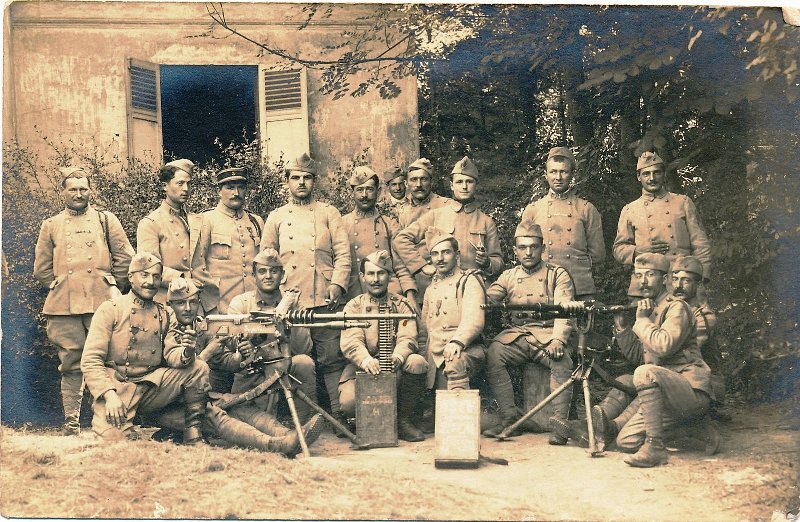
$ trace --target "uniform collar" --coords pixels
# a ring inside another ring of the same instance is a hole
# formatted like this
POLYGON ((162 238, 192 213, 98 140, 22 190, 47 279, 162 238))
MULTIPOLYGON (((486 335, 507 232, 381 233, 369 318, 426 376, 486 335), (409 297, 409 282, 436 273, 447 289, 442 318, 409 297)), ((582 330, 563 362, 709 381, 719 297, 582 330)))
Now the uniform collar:
POLYGON ((376 208, 374 206, 372 209, 366 212, 362 212, 362 211, 356 209, 354 212, 356 217, 359 218, 377 217, 378 213, 376 208))
POLYGON ((572 198, 574 194, 573 186, 564 192, 560 194, 556 192, 551 189, 550 188, 548 192, 548 196, 552 199, 561 200, 568 200, 572 198))
POLYGON ((417 202, 412 198, 409 199, 410 202, 412 206, 416 207, 423 206, 429 204, 432 200, 434 193, 430 192, 428 196, 423 200, 421 202, 417 202))
POLYGON ((468 202, 463 203, 453 200, 449 203, 452 209, 456 212, 472 213, 477 210, 477 206, 474 199, 468 202))
POLYGON ((543 268, 545 264, 540 260, 534 268, 530 270, 527 269, 520 264, 519 267, 524 273, 530 276, 533 275, 538 272, 543 268))
POLYGON ((662 188, 661 192, 657 194, 652 194, 643 189, 642 190, 642 195, 641 197, 647 201, 653 201, 656 199, 666 199, 669 193, 666 189, 662 188))
POLYGON ((162 203, 162 208, 167 211, 171 215, 179 217, 186 217, 188 213, 186 209, 185 205, 181 205, 181 206, 177 208, 172 205, 166 198, 162 203))
POLYGON ((131 290, 130 290, 128 294, 132 305, 132 307, 142 309, 148 308, 153 304, 153 300, 146 300, 142 299, 131 290))
POLYGON ((443 274, 439 274, 438 270, 437 272, 433 277, 434 280, 438 280, 439 281, 447 279, 453 276, 458 269, 458 266, 457 266, 452 270, 443 274))
POLYGON ((393 195, 389 194, 389 199, 391 204, 394 205, 403 204, 408 203, 410 198, 409 198, 408 194, 402 198, 400 199, 395 198, 393 195))
POLYGON ((264 294, 257 290, 255 291, 256 303, 259 306, 274 308, 279 304, 282 298, 280 291, 277 291, 270 295, 264 294))
POLYGON ((65 212, 70 216, 81 216, 86 214, 91 206, 90 204, 86 204, 88 205, 81 211, 76 211, 65 207, 65 212))
POLYGON ((292 196, 290 196, 289 200, 292 205, 301 206, 307 206, 313 203, 315 200, 313 196, 309 196, 308 198, 304 199, 299 199, 292 196))
POLYGON ((371 295, 369 295, 369 301, 370 303, 379 304, 386 304, 388 301, 388 297, 389 295, 388 290, 384 295, 384 296, 380 298, 376 298, 371 295))
POLYGON ((223 214, 231 218, 235 219, 239 219, 243 217, 244 213, 244 209, 235 212, 220 202, 219 202, 217 206, 217 210, 223 214))

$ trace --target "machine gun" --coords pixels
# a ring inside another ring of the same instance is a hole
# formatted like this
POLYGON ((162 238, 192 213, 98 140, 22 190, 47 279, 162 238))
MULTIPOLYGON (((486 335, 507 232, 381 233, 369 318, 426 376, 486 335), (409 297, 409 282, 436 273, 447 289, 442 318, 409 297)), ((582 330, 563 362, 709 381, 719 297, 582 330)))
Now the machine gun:
POLYGON ((295 394, 315 411, 321 414, 338 430, 350 439, 357 449, 368 448, 350 430, 318 405, 307 395, 294 385, 300 382, 287 371, 290 358, 289 333, 292 327, 317 328, 368 328, 370 321, 387 320, 415 320, 417 315, 412 313, 394 313, 348 314, 344 312, 326 313, 317 309, 295 309, 299 292, 286 291, 282 300, 273 311, 254 311, 247 314, 212 314, 199 321, 198 328, 217 338, 247 338, 256 348, 255 353, 241 363, 242 372, 249 374, 263 374, 266 380, 249 390, 217 403, 218 408, 228 409, 257 397, 278 385, 286 397, 293 423, 298 433, 304 457, 310 456, 294 401, 295 394))
MULTIPOLYGON (((591 411, 591 398, 588 379, 592 371, 596 370, 599 375, 610 384, 617 387, 626 388, 618 383, 614 383, 600 367, 595 365, 595 359, 590 352, 596 352, 587 346, 587 338, 597 316, 615 314, 636 309, 637 304, 608 305, 595 301, 573 301, 563 305, 542 303, 522 304, 485 304, 481 307, 486 310, 499 310, 510 312, 517 319, 544 320, 575 317, 578 334, 578 364, 568 380, 551 393, 514 423, 507 427, 497 436, 497 440, 506 440, 510 434, 543 408, 558 395, 571 388, 575 381, 581 381, 584 399, 589 442, 589 454, 593 457, 601 455, 604 448, 599 448, 595 439, 591 411)), ((625 389, 626 393, 632 391, 625 389)))

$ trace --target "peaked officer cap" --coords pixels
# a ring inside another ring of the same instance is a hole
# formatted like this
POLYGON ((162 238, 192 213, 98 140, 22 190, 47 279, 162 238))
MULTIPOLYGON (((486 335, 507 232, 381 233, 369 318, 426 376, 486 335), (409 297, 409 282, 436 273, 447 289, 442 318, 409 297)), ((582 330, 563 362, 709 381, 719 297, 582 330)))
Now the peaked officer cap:
POLYGON ((393 273, 393 267, 392 260, 388 252, 388 251, 382 249, 374 252, 365 257, 365 261, 367 261, 377 266, 386 270, 390 273, 393 273))
POLYGON ((658 154, 654 152, 647 151, 642 154, 638 159, 637 166, 637 171, 641 170, 641 169, 659 164, 664 164, 664 162, 658 154))
POLYGON ((253 264, 258 264, 268 266, 279 267, 283 267, 280 257, 280 255, 277 250, 271 247, 267 247, 256 255, 253 260, 253 264))
POLYGON ((576 160, 571 150, 567 147, 554 147, 549 150, 547 158, 548 160, 555 157, 562 157, 567 158, 574 167, 576 163, 576 160))
POLYGON ((316 165, 314 160, 306 153, 304 153, 290 161, 285 165, 284 169, 287 174, 291 171, 296 171, 307 172, 312 174, 316 174, 316 165))
POLYGON ((161 265, 162 263, 158 256, 148 252, 139 252, 134 255, 131 260, 128 271, 128 274, 130 274, 146 270, 156 265, 161 265))
POLYGON ((699 259, 693 256, 677 256, 672 263, 672 272, 685 271, 690 272, 702 277, 703 275, 703 267, 699 259))
POLYGON ((199 293, 199 289, 190 278, 177 277, 170 282, 167 293, 167 301, 183 300, 199 293))
POLYGON ((165 164, 165 166, 169 166, 177 168, 191 175, 195 165, 193 162, 187 159, 178 159, 172 161, 165 164))
POLYGON ((514 237, 534 237, 543 238, 543 234, 540 225, 537 224, 529 220, 524 220, 519 223, 516 228, 514 237))
POLYGON ((426 158, 419 158, 410 165, 408 169, 409 174, 412 170, 422 170, 426 172, 432 176, 433 174, 433 167, 430 161, 426 158))
POLYGON ((426 231, 425 235, 425 239, 427 247, 429 251, 433 249, 436 245, 444 241, 448 240, 452 240, 456 246, 456 250, 458 247, 458 243, 455 237, 451 234, 447 232, 437 228, 433 227, 429 227, 426 231))
POLYGON ((647 252, 636 256, 634 263, 634 268, 639 269, 649 269, 661 271, 663 273, 667 273, 669 270, 669 260, 662 254, 647 252))
POLYGON ((222 184, 234 181, 245 181, 248 179, 247 176, 246 169, 241 167, 235 167, 233 168, 229 168, 218 171, 216 175, 216 185, 222 185, 222 184))
POLYGON ((469 176, 477 180, 479 177, 479 173, 477 168, 469 157, 466 156, 456 163, 451 173, 452 174, 460 174, 469 176))
POLYGON ((378 175, 370 167, 364 166, 359 166, 354 169, 352 174, 349 179, 348 182, 351 187, 354 187, 365 183, 374 177, 377 182, 378 175))
POLYGON ((388 169, 383 172, 383 181, 388 184, 389 182, 398 177, 406 175, 401 168, 397 166, 395 166, 388 169))

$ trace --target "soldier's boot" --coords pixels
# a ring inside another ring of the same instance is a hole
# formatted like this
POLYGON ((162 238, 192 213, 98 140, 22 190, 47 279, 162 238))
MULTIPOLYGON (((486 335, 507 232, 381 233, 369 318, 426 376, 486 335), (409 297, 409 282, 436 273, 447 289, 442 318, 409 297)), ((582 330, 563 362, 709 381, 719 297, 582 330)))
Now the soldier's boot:
MULTIPOLYGON (((291 458, 299 454, 302 450, 298 433, 296 430, 291 430, 288 434, 282 437, 272 437, 268 446, 270 451, 281 453, 291 458)), ((325 425, 325 421, 321 414, 317 413, 307 422, 301 428, 307 444, 309 446, 317 440, 325 425)))
POLYGON ((422 392, 421 399, 417 405, 415 414, 412 420, 419 429, 425 434, 430 434, 434 433, 435 423, 435 401, 434 396, 431 390, 424 388, 422 392))
POLYGON ((645 442, 635 454, 624 459, 625 463, 635 467, 647 468, 667 464, 668 460, 668 453, 661 438, 647 437, 645 442))
POLYGON ((633 455, 624 461, 634 467, 653 467, 659 465, 666 464, 668 460, 668 455, 664 445, 663 420, 663 400, 660 388, 657 383, 653 382, 637 387, 638 397, 645 427, 646 437, 644 445, 633 455))
POLYGON ((206 410, 208 397, 207 392, 195 386, 186 386, 183 391, 183 395, 185 410, 185 420, 183 434, 183 443, 187 445, 194 445, 202 442, 202 433, 201 428, 202 422, 206 414, 206 410))
MULTIPOLYGON (((572 396, 572 387, 569 387, 552 400, 553 413, 549 420, 552 433, 548 440, 549 445, 565 445, 570 437, 571 433, 570 425, 567 422, 572 396)), ((569 379, 569 374, 557 376, 555 371, 551 371, 551 391, 557 389, 561 384, 569 379)))
POLYGON ((288 434, 290 430, 277 420, 275 416, 249 404, 242 404, 231 409, 228 414, 233 417, 252 426, 261 432, 267 435, 280 437, 288 434))
MULTIPOLYGON (((489 437, 496 437, 507 427, 514 423, 519 417, 519 411, 515 403, 513 386, 507 370, 504 368, 498 370, 494 370, 487 372, 487 379, 491 389, 499 408, 499 414, 500 420, 495 425, 483 430, 482 435, 489 437)), ((515 430, 508 436, 516 436, 520 434, 522 430, 515 430)))
MULTIPOLYGON (((601 404, 592 406, 591 412, 592 422, 595 440, 604 448, 611 444, 615 439, 618 433, 617 425, 608 417, 601 404)), ((571 428, 572 433, 570 437, 576 441, 578 445, 585 448, 589 447, 588 427, 585 421, 568 421, 571 428)))
POLYGON ((425 390, 425 375, 416 375, 404 373, 400 375, 400 383, 398 401, 398 437, 404 441, 415 442, 425 441, 424 433, 414 425, 413 420, 415 410, 421 396, 425 390))
POLYGON ((248 448, 264 451, 272 451, 271 446, 273 437, 262 432, 251 425, 229 415, 223 413, 215 416, 213 424, 217 437, 228 443, 232 443, 238 446, 248 448))
POLYGON ((79 371, 62 374, 60 386, 65 420, 62 430, 62 434, 67 436, 80 434, 80 418, 81 406, 83 395, 83 374, 79 371))

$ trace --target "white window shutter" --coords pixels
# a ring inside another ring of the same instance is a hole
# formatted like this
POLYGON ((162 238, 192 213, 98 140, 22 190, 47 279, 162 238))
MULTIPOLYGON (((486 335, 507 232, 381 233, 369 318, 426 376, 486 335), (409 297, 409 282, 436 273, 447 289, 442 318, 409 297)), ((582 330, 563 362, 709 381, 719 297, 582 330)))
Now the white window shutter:
POLYGON ((310 151, 309 142, 307 84, 306 69, 301 67, 281 70, 260 64, 258 85, 259 129, 263 158, 270 165, 282 158, 284 162, 310 151))
POLYGON ((145 160, 152 158, 160 163, 163 155, 162 149, 163 145, 160 88, 160 70, 158 64, 134 59, 128 59, 127 70, 128 75, 127 82, 128 155, 129 159, 137 158, 145 160))

